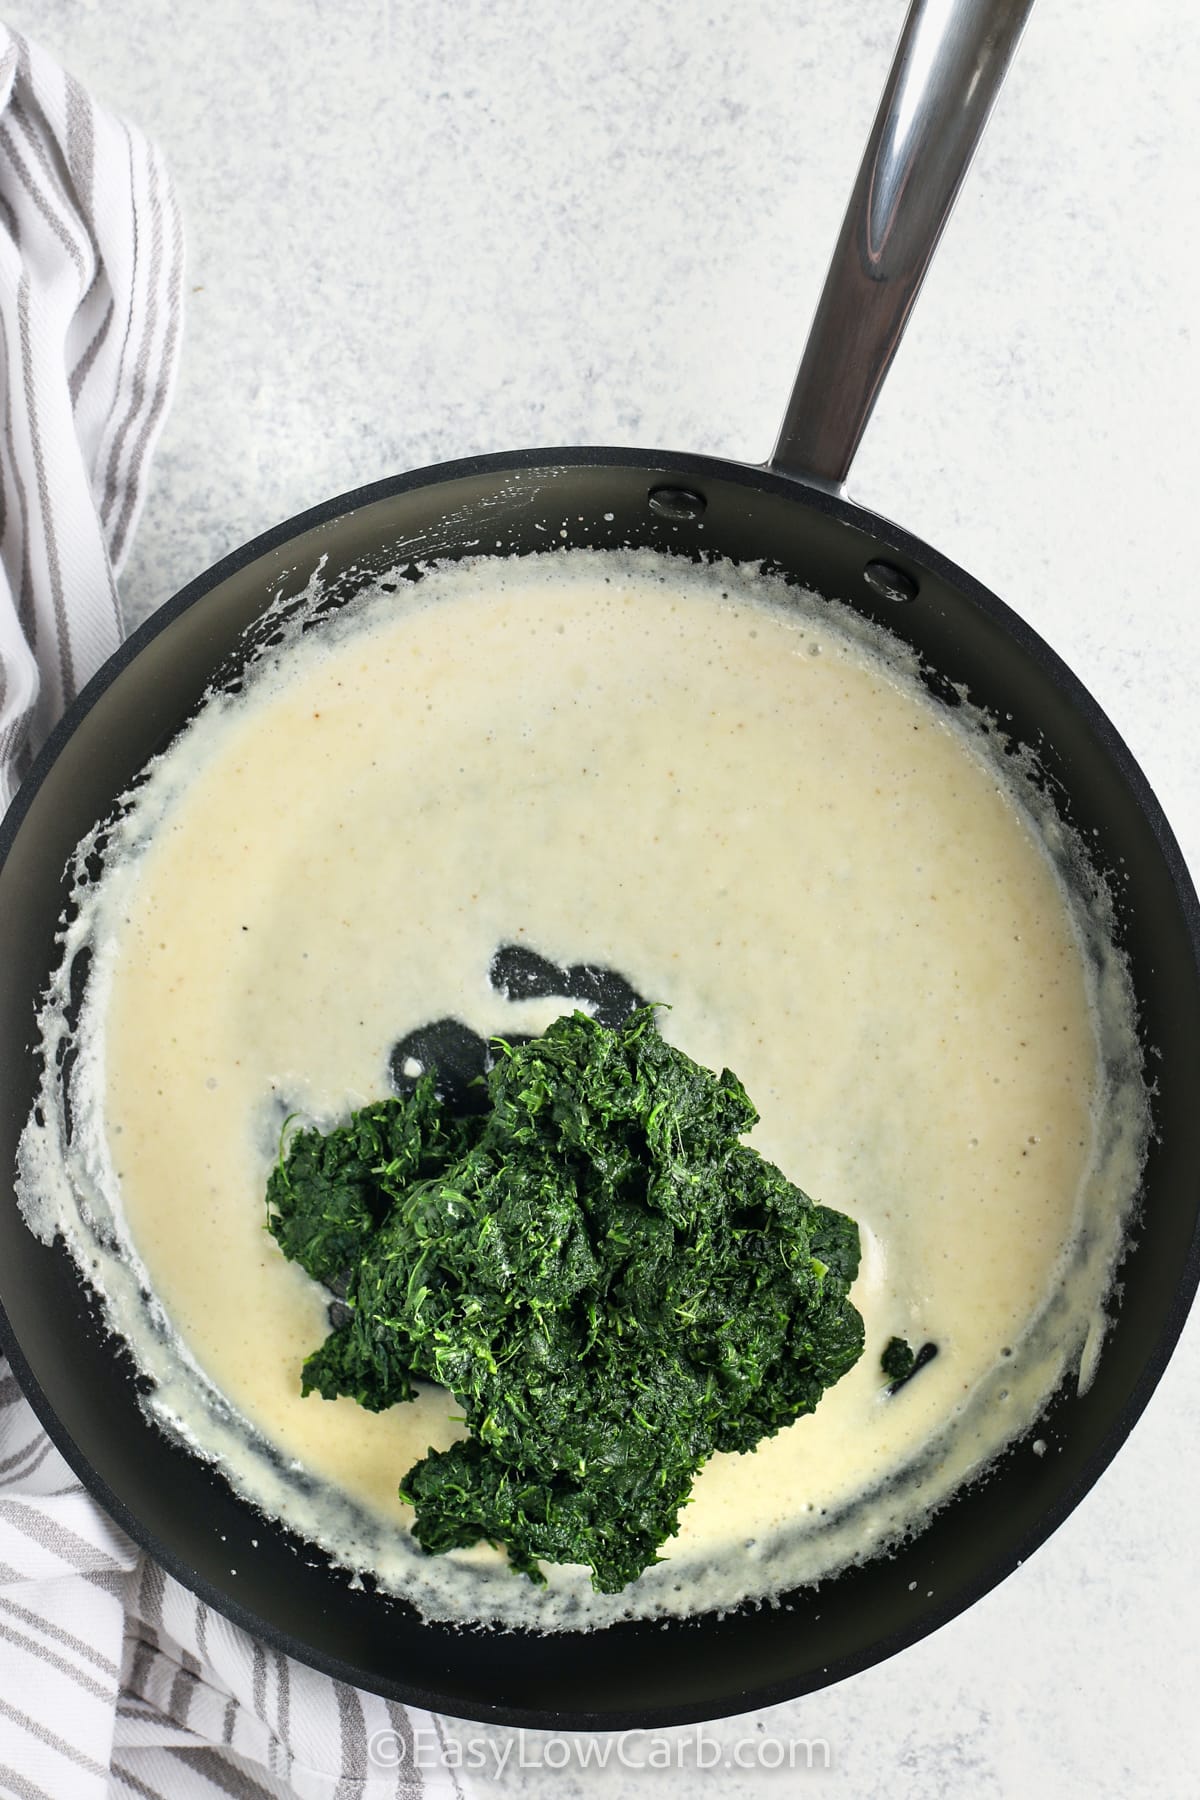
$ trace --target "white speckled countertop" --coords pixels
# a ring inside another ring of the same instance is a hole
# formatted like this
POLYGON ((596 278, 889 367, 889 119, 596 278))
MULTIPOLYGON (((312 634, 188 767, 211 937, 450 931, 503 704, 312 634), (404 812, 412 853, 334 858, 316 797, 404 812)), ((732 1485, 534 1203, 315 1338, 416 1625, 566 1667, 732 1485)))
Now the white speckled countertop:
MULTIPOLYGON (((123 593, 134 620, 248 536, 322 498, 400 469, 489 448, 591 441, 673 446, 759 460, 769 448, 903 12, 902 0, 705 0, 262 0, 252 9, 235 0, 12 0, 5 15, 162 142, 180 187, 188 232, 190 301, 183 370, 123 593)), ((1135 9, 1118 0, 1041 0, 854 471, 851 493, 934 542, 1026 613, 1090 686, 1141 760, 1195 869, 1200 869, 1200 767, 1192 721, 1200 688, 1196 421, 1200 36, 1186 0, 1135 9)), ((1116 1463, 1055 1538, 998 1591, 901 1658, 815 1696, 711 1729, 714 1736, 820 1742, 811 1771, 539 1770, 535 1735, 499 1782, 464 1776, 471 1792, 752 1795, 811 1791, 870 1800, 1182 1796, 1196 1791, 1200 1712, 1195 1700, 1200 1322, 1194 1320, 1153 1402, 1116 1463)))

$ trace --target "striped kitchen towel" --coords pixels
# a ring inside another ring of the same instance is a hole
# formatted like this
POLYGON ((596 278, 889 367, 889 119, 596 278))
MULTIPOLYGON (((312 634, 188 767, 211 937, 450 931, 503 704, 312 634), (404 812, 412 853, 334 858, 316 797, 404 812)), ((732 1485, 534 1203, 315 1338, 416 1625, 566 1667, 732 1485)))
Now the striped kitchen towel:
MULTIPOLYGON (((0 25, 0 812, 52 723, 122 636, 115 578, 129 547, 177 361, 181 323, 182 239, 178 210, 161 157, 142 136, 102 109, 45 53, 0 25)), ((99 1510, 53 1447, 0 1359, 0 1793, 24 1800, 97 1800, 108 1795, 156 1800, 297 1796, 307 1800, 386 1800, 458 1787, 438 1721, 339 1684, 254 1642, 163 1573, 99 1510)))
POLYGON ((143 498, 148 461, 163 421, 177 360, 181 325, 182 237, 178 212, 161 157, 141 136, 92 103, 79 84, 37 48, 0 25, 0 365, 4 380, 0 456, 0 808, 7 804, 26 760, 79 688, 121 640, 121 622, 115 584, 143 498))

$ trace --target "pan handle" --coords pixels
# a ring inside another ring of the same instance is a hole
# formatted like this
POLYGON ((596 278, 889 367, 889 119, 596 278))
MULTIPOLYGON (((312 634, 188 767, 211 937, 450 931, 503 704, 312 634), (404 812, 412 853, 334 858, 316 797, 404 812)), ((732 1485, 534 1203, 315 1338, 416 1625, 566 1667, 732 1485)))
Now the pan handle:
POLYGON ((1033 0, 912 0, 855 184, 769 469, 835 489, 844 482, 966 171, 1023 30, 1033 0))

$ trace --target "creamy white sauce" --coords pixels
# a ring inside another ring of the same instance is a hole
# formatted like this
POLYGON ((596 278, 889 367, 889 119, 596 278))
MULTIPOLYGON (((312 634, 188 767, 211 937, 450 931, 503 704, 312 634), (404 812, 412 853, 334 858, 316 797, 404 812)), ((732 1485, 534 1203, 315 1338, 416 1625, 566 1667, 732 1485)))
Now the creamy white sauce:
POLYGON ((1035 1419, 1048 1393, 1103 1334, 1103 1301, 1140 1172, 1147 1118, 1128 979, 1107 935, 1107 902, 1055 817, 967 707, 950 713, 921 689, 911 657, 845 611, 758 574, 629 554, 565 553, 464 563, 372 595, 300 637, 321 589, 235 697, 215 696, 151 771, 108 841, 103 879, 84 891, 42 1023, 53 1071, 71 957, 85 945, 93 955, 71 1083, 72 1140, 52 1077, 22 1142, 22 1205, 40 1236, 62 1232, 157 1388, 151 1408, 263 1508, 436 1615, 555 1627, 724 1605, 816 1578, 894 1542, 1035 1419), (417 1025, 452 1014, 482 1033, 540 1030, 567 1002, 508 1003, 488 985, 494 949, 521 941, 555 961, 616 967, 643 995, 669 1004, 664 1033, 702 1063, 736 1070, 763 1116, 752 1141, 807 1191, 860 1221, 865 1262, 853 1295, 867 1323, 867 1352, 817 1411, 745 1457, 717 1456, 701 1474, 665 1561, 618 1597, 592 1595, 584 1571, 559 1568, 536 1590, 490 1548, 430 1559, 414 1547, 395 1485, 414 1460, 457 1435, 454 1401, 432 1390, 382 1416, 299 1395, 298 1366, 326 1331, 326 1298, 264 1232, 263 1189, 285 1111, 329 1124, 387 1091, 391 1046, 417 1025), (938 1358, 889 1398, 878 1359, 891 1334, 938 1343, 938 1358))

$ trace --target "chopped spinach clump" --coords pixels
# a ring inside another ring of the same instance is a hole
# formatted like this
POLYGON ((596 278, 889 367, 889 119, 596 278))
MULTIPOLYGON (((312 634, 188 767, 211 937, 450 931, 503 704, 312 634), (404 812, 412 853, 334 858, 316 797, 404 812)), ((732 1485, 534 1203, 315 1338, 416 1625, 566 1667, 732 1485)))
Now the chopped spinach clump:
POLYGON ((886 1345, 880 1359, 880 1363, 883 1374, 892 1382, 899 1383, 903 1382, 915 1371, 916 1355, 908 1341, 898 1336, 893 1336, 886 1345))
POLYGON ((887 1393, 893 1397, 939 1354, 937 1342, 927 1341, 915 1353, 906 1339, 896 1336, 889 1339, 880 1359, 880 1366, 888 1382, 887 1393))
POLYGON ((431 1553, 488 1540, 505 1545, 513 1566, 540 1582, 539 1560, 589 1564, 598 1591, 617 1592, 657 1559, 700 1468, 715 1451, 745 1451, 811 1409, 862 1353, 863 1323, 847 1296, 861 1254, 855 1222, 812 1201, 740 1139, 759 1116, 733 1074, 711 1074, 665 1042, 646 1007, 612 1028, 576 1011, 519 1048, 499 1044, 484 1113, 451 1119, 427 1073, 411 1095, 365 1107, 338 1131, 297 1131, 270 1179, 268 1225, 286 1254, 345 1296, 346 1319, 303 1365, 303 1392, 351 1396, 374 1411, 413 1397, 415 1378, 451 1389, 471 1435, 409 1469, 399 1491, 415 1508, 414 1536, 431 1553))

